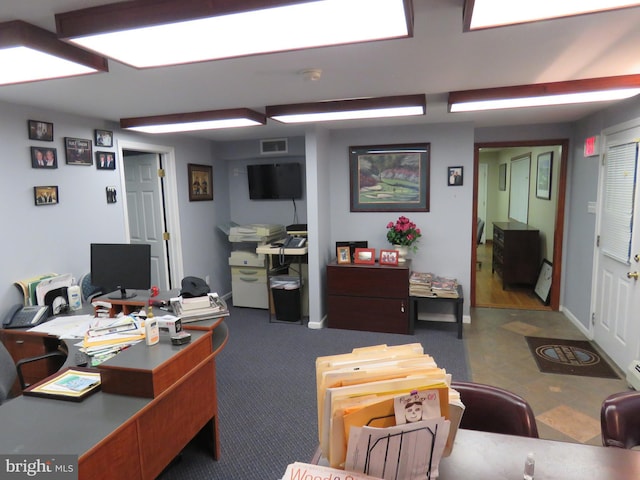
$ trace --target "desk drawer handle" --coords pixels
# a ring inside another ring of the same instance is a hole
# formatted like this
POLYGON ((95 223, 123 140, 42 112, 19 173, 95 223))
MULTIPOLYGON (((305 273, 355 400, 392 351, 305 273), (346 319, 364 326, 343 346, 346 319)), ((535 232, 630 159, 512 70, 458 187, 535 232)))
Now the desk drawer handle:
POLYGON ((19 345, 20 345, 24 344, 24 340, 16 340, 15 343, 19 345))
POLYGON ((248 275, 256 275, 260 272, 253 270, 240 270, 240 273, 248 275))
POLYGON ((240 280, 246 282, 256 282, 259 280, 256 278, 248 278, 240 277, 240 280))

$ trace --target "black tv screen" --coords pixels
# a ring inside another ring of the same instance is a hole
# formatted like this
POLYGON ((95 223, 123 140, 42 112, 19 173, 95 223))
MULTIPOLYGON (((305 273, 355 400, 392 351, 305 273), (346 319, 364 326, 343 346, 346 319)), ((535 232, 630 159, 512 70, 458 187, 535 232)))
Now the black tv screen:
POLYGON ((135 292, 127 292, 126 289, 148 290, 151 285, 151 250, 149 244, 91 244, 91 283, 113 293, 108 298, 131 298, 135 296, 135 292))
POLYGON ((247 167, 249 194, 251 200, 274 199, 302 199, 302 178, 301 167, 299 163, 283 163, 281 164, 271 164, 249 165, 247 167))

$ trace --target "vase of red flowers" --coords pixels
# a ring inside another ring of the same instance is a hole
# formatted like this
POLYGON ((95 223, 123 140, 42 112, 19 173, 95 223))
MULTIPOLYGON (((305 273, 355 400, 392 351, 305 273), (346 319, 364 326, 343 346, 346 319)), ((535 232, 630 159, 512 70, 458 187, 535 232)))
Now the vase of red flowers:
POLYGON ((407 256, 410 251, 414 253, 417 251, 417 242, 422 235, 420 229, 410 219, 405 216, 400 216, 395 223, 390 221, 387 225, 387 239, 399 253, 399 262, 405 262, 407 256))

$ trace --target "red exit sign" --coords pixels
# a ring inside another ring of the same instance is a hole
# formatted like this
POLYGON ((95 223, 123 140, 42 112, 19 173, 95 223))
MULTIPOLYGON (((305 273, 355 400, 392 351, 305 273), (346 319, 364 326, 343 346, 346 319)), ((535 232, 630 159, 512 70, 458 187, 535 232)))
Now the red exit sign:
POLYGON ((584 146, 584 156, 587 157, 599 155, 599 136, 593 136, 585 139, 584 146))

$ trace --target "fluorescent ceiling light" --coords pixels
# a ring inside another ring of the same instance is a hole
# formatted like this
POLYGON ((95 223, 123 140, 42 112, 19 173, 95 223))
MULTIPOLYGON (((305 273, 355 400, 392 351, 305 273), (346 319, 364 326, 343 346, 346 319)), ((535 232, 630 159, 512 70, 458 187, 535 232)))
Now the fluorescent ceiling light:
POLYGON ((423 94, 413 95, 343 100, 288 105, 266 106, 266 117, 285 123, 302 123, 328 121, 407 116, 424 115, 426 111, 426 96, 423 94))
POLYGON ((56 15, 57 32, 59 36, 83 47, 137 68, 171 65, 324 46, 406 37, 412 35, 413 12, 411 0, 264 0, 260 2, 249 0, 237 0, 233 2, 213 2, 205 0, 139 0, 117 3, 69 12, 56 15), (257 10, 255 4, 263 5, 257 10))
POLYGON ((107 60, 94 54, 60 41, 53 33, 22 21, 11 21, 0 24, 0 85, 5 85, 95 73, 99 71, 108 71, 107 60))
POLYGON ((140 132, 156 134, 218 129, 263 125, 266 123, 266 116, 260 113, 246 108, 185 113, 131 118, 122 118, 119 125, 123 128, 140 132))
POLYGON ((465 0, 464 11, 464 18, 465 30, 474 30, 564 17, 605 11, 638 6, 640 5, 640 1, 620 0, 492 0, 465 0))
POLYGON ((453 113, 486 110, 528 107, 620 100, 634 96, 640 93, 640 75, 626 75, 628 76, 610 77, 530 85, 472 90, 453 92, 449 93, 449 111, 453 113))

